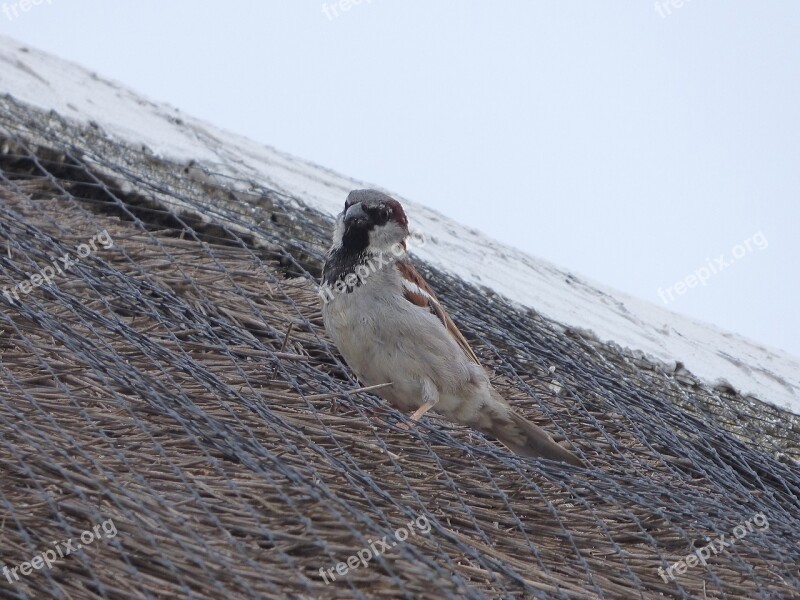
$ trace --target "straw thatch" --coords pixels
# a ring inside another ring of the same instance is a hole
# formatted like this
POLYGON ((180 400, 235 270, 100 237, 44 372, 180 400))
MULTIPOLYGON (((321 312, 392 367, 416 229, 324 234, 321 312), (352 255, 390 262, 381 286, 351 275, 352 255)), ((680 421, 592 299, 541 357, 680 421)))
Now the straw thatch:
POLYGON ((111 518, 118 532, 11 584, 0 574, 0 598, 790 598, 800 590, 800 552, 796 544, 800 514, 800 427, 794 416, 726 389, 710 389, 681 369, 677 372, 491 297, 431 268, 426 273, 510 401, 531 419, 576 447, 592 468, 584 470, 516 457, 476 432, 431 418, 405 431, 405 417, 359 387, 324 334, 315 285, 331 224, 323 216, 263 187, 244 194, 219 177, 204 177, 60 120, 24 118, 38 113, 5 98, 0 126, 0 293, 105 231, 114 245, 94 251, 46 286, 12 300, 0 297, 0 534, 3 564, 11 568, 111 518), (728 549, 665 583, 658 571, 761 513, 769 528, 750 532, 728 549), (328 585, 319 574, 414 520, 430 522, 430 533, 418 533, 328 585))

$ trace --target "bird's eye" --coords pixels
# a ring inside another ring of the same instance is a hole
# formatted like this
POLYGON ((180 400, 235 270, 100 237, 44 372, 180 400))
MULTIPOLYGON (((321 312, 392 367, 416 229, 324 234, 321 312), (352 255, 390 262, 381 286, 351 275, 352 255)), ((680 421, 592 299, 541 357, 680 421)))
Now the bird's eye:
POLYGON ((377 219, 378 223, 382 225, 388 222, 391 212, 389 208, 384 206, 380 208, 377 215, 377 219))

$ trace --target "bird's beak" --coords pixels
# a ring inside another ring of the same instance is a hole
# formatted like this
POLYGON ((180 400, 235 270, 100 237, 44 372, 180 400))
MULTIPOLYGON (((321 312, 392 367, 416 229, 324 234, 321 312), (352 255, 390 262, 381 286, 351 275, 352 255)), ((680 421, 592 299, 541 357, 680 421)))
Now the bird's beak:
POLYGON ((346 212, 344 218, 344 223, 349 223, 355 221, 367 221, 369 218, 367 214, 363 209, 362 204, 359 202, 349 207, 346 212))

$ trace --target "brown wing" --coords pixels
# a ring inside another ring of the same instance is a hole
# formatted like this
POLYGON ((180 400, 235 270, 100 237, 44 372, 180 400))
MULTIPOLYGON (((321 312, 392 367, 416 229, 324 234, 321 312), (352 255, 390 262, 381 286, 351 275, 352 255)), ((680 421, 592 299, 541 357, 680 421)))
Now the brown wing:
POLYGON ((424 279, 406 259, 396 263, 404 282, 404 295, 407 300, 417 306, 429 309, 440 320, 442 324, 453 337, 464 352, 475 363, 480 365, 479 359, 463 335, 449 316, 437 298, 424 279))

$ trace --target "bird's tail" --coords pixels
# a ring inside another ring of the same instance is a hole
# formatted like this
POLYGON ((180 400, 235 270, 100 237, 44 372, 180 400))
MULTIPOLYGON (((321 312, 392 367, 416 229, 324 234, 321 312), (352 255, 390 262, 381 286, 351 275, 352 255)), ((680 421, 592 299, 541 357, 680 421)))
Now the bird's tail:
POLYGON ((575 466, 586 466, 583 462, 574 454, 554 441, 546 431, 517 414, 503 403, 503 407, 495 406, 498 410, 494 410, 489 418, 483 419, 478 428, 484 432, 496 438, 518 455, 529 457, 539 457, 556 461, 562 461, 575 466))

